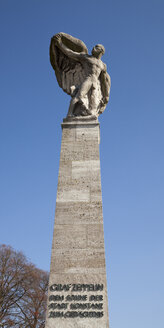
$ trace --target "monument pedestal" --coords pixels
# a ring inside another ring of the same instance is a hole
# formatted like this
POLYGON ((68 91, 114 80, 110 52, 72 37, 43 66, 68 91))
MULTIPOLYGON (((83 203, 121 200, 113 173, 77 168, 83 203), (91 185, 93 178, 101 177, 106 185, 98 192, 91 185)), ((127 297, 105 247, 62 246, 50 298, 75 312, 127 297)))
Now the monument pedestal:
POLYGON ((89 118, 84 118, 64 119, 62 126, 62 139, 57 193, 54 231, 52 248, 51 265, 49 285, 47 317, 45 328, 109 328, 105 257, 102 206, 99 148, 100 133, 99 132, 99 123, 96 117, 89 118))

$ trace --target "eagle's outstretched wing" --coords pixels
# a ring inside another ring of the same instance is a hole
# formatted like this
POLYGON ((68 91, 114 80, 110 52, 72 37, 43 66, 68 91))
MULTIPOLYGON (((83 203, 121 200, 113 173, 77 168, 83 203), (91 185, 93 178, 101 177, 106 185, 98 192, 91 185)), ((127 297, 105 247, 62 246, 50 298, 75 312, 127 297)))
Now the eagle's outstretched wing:
POLYGON ((50 61, 52 66, 55 71, 56 77, 59 85, 67 94, 72 95, 83 82, 85 80, 86 76, 85 70, 81 62, 74 59, 69 56, 68 56, 60 49, 55 41, 56 37, 60 37, 60 39, 64 46, 73 51, 77 53, 83 53, 88 54, 88 50, 85 44, 80 40, 68 34, 64 33, 61 32, 53 37, 51 40, 50 49, 50 61))

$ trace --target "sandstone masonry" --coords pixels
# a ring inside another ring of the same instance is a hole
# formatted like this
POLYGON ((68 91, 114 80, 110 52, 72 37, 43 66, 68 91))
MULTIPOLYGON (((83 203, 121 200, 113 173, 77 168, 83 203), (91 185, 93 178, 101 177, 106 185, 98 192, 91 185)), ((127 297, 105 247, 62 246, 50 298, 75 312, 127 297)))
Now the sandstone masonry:
POLYGON ((45 328, 109 328, 105 259, 104 241, 101 184, 100 169, 99 146, 100 137, 99 130, 99 123, 97 118, 65 119, 62 125, 62 139, 57 193, 54 231, 52 249, 47 315, 45 328))

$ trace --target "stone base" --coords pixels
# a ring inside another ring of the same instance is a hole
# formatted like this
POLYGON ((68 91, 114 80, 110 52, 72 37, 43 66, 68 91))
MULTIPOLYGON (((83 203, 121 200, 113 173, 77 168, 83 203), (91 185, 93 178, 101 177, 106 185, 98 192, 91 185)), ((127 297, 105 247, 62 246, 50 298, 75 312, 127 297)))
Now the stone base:
POLYGON ((108 315, 106 274, 104 242, 102 204, 99 150, 99 123, 96 117, 71 117, 63 120, 62 127, 62 140, 57 195, 56 204, 54 234, 53 239, 51 262, 48 299, 48 306, 46 322, 46 328, 109 328, 108 315))
POLYGON ((79 122, 77 121, 82 122, 88 122, 97 121, 98 123, 98 119, 97 116, 93 115, 89 115, 91 116, 68 116, 62 120, 64 121, 62 122, 79 122))

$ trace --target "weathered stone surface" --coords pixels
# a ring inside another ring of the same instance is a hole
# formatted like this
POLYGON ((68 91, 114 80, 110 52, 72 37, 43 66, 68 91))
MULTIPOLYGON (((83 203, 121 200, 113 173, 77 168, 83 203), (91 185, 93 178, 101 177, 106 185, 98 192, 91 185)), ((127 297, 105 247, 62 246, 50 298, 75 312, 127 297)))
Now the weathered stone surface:
POLYGON ((99 124, 97 120, 92 118, 92 120, 66 120, 63 124, 61 152, 58 182, 58 187, 56 203, 55 221, 52 250, 49 289, 48 312, 47 310, 46 328, 109 328, 108 315, 106 276, 103 223, 101 187, 100 169, 99 148, 99 124), (76 300, 68 301, 70 297, 86 297, 86 300, 76 300))
MULTIPOLYGON (((52 255, 55 259, 51 267, 51 271, 55 273, 80 273, 94 273, 92 274, 100 273, 104 273, 105 275, 105 262, 104 249, 89 249, 83 248, 85 249, 80 249, 79 246, 74 249, 63 248, 56 249, 58 248, 53 248, 52 251, 52 255)), ((65 284, 68 283, 66 280, 65 284)), ((85 240, 83 244, 84 245, 85 244, 85 240)), ((89 283, 92 283, 92 279, 91 282, 89 283)), ((75 282, 70 282, 73 283, 75 282)))
POLYGON ((91 224, 102 223, 102 205, 101 201, 97 202, 88 203, 80 202, 66 202, 56 203, 56 210, 55 223, 60 225, 61 224, 91 224))

